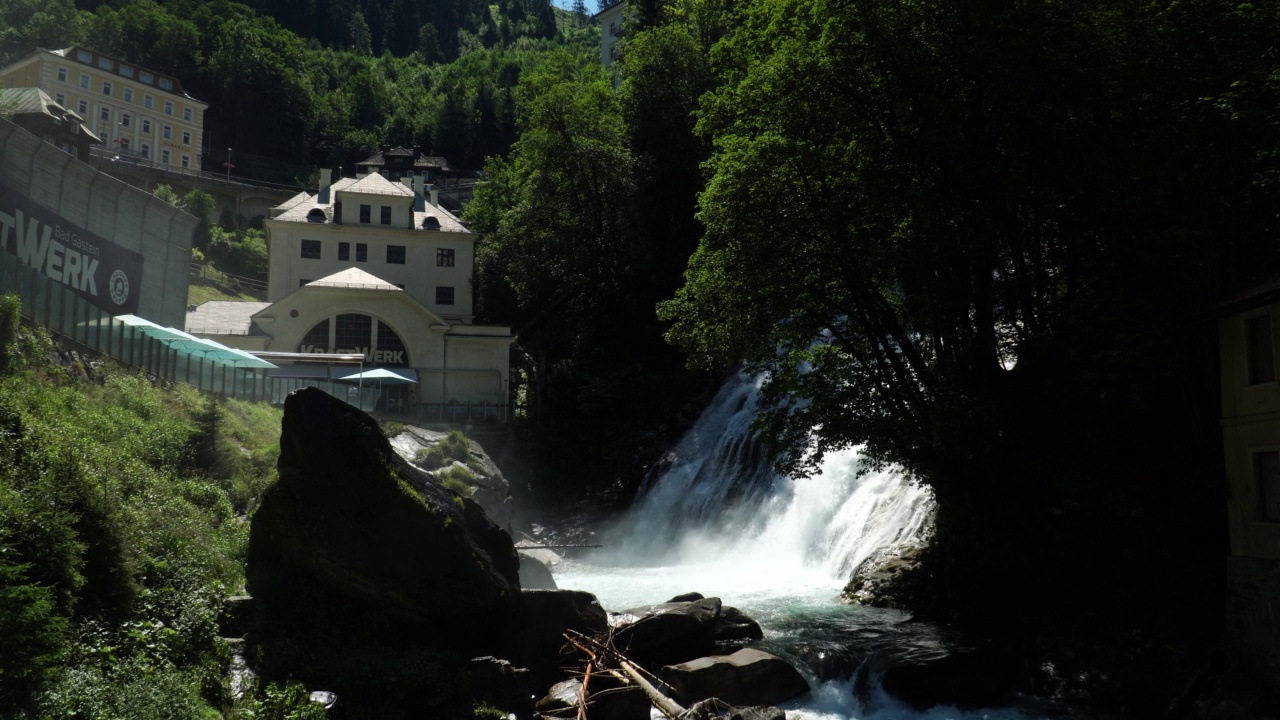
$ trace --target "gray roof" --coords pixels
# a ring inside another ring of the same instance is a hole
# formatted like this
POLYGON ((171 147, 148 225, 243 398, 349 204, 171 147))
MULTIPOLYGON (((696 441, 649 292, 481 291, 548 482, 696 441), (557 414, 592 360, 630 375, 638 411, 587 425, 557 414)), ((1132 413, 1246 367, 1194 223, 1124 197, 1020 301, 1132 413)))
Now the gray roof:
MULTIPOLYGON (((372 193, 406 198, 413 197, 413 191, 402 184, 390 182, 375 173, 362 178, 341 178, 331 184, 328 204, 319 202, 319 194, 306 193, 305 199, 296 196, 273 209, 274 220, 292 222, 308 222, 308 214, 317 207, 325 213, 325 223, 332 223, 334 203, 339 192, 370 192, 362 188, 383 188, 393 186, 401 188, 403 192, 396 190, 384 193, 372 193), (366 185, 355 187, 368 180, 366 185)), ((424 211, 414 211, 414 229, 421 232, 440 232, 471 233, 456 217, 447 210, 424 199, 424 211), (438 231, 423 230, 423 220, 430 216, 436 218, 441 225, 438 231)), ((361 226, 350 223, 349 227, 365 227, 383 229, 382 226, 361 226)))
POLYGON ((392 182, 376 173, 372 173, 343 188, 341 191, 365 194, 405 197, 413 197, 414 192, 402 184, 392 182))
POLYGON ((0 88, 0 108, 15 115, 43 114, 64 125, 73 132, 79 131, 91 138, 91 142, 97 143, 102 141, 84 122, 84 118, 73 111, 63 106, 38 87, 0 88))
POLYGON ((185 330, 189 333, 199 335, 259 335, 263 332, 251 323, 251 316, 273 304, 266 302, 236 301, 208 301, 187 312, 185 330))

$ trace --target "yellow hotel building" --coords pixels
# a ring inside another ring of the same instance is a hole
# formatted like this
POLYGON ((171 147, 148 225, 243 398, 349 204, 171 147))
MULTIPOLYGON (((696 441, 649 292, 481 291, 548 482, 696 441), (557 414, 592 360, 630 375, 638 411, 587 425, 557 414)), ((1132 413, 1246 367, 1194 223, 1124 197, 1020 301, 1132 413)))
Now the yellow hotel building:
POLYGON ((197 169, 203 140, 203 116, 208 104, 187 95, 178 79, 77 46, 60 50, 40 50, 0 70, 0 87, 38 87, 63 106, 78 113, 99 137, 108 152, 145 158, 161 165, 197 169))

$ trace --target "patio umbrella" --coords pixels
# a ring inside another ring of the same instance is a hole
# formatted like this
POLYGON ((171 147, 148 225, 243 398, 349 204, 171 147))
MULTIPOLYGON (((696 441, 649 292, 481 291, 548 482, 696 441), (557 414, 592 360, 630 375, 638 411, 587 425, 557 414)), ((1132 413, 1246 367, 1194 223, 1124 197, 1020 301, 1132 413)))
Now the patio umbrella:
POLYGON ((379 384, 395 385, 398 384, 416 384, 417 380, 411 379, 384 368, 377 368, 343 377, 338 380, 354 382, 375 381, 379 384))

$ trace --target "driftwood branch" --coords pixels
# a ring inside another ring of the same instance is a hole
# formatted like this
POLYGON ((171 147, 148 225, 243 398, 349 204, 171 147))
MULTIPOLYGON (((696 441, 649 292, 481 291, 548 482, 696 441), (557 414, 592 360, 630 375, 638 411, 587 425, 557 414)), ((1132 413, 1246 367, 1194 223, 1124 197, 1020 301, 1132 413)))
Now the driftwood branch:
POLYGON ((664 695, 638 671, 633 664, 623 659, 620 663, 622 671, 632 677, 645 692, 655 707, 667 717, 674 720, 684 713, 685 709, 674 701, 664 695))
POLYGON ((636 665, 613 647, 611 642, 604 642, 571 630, 564 635, 569 643, 588 656, 579 709, 579 719, 584 720, 587 694, 586 686, 594 669, 598 672, 606 672, 628 684, 633 681, 644 691, 652 704, 668 718, 674 720, 684 713, 685 709, 672 699, 663 694, 645 675, 653 676, 641 667, 636 665), (617 664, 617 669, 604 667, 602 659, 608 659, 617 664))

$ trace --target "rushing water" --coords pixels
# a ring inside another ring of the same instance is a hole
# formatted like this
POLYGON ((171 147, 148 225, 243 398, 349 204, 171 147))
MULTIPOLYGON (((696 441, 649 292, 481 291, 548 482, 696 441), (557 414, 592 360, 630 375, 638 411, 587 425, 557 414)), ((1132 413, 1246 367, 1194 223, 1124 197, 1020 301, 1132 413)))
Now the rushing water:
POLYGON ((606 608, 618 610, 660 602, 692 590, 740 608, 759 621, 766 633, 760 647, 791 660, 808 676, 813 692, 784 706, 790 719, 839 720, 854 718, 1026 717, 1012 710, 961 713, 941 707, 922 715, 908 710, 877 688, 874 669, 895 658, 941 654, 952 640, 935 627, 909 622, 897 611, 842 605, 837 598, 853 569, 874 553, 917 542, 930 521, 933 506, 930 494, 895 471, 859 473, 859 453, 854 450, 828 454, 819 473, 808 479, 784 478, 773 473, 748 429, 757 409, 760 379, 740 375, 728 381, 697 423, 678 444, 665 471, 649 479, 631 512, 605 536, 606 548, 579 559, 562 561, 553 571, 560 587, 592 591, 606 608))

